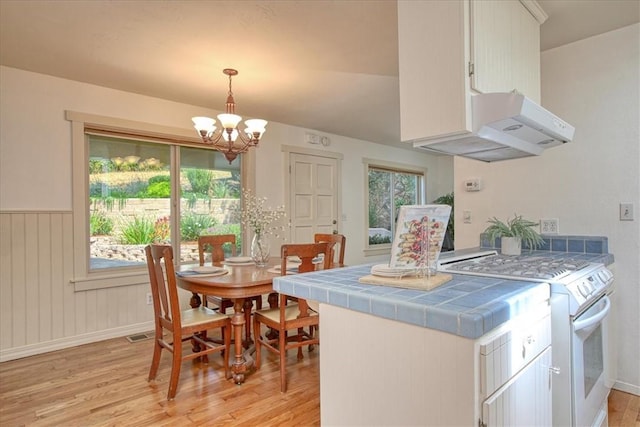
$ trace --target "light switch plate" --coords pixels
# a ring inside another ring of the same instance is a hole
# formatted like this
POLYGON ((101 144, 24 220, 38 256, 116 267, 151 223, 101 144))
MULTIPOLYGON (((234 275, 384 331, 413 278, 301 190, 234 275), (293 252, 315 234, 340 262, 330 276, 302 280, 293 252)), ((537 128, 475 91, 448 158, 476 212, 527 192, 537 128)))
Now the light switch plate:
POLYGON ((620 220, 623 221, 633 221, 634 219, 634 207, 633 203, 620 203, 620 220))

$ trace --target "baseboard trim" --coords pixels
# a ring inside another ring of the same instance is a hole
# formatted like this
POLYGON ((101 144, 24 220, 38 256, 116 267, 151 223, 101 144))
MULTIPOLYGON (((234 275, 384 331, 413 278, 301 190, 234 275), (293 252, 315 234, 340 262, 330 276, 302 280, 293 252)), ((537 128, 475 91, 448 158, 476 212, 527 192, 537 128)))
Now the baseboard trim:
POLYGON ((141 323, 115 328, 64 338, 33 344, 13 348, 4 350, 0 349, 0 362, 8 361, 35 355, 63 349, 119 337, 123 337, 131 334, 145 332, 154 329, 154 322, 150 321, 141 323))
POLYGON ((636 396, 640 396, 640 385, 636 385, 618 381, 616 381, 613 386, 614 389, 624 392, 636 395, 636 396))

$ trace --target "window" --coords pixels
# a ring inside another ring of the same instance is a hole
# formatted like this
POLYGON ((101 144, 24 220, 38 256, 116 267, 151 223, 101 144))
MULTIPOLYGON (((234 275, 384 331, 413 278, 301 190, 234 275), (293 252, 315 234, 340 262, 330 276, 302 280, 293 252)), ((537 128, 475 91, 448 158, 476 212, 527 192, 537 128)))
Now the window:
POLYGON ((89 158, 88 159, 89 271, 131 267, 143 267, 146 261, 141 250, 141 246, 153 242, 170 243, 171 220, 171 146, 93 135, 88 135, 89 158))
POLYGON ((240 173, 239 166, 228 164, 221 153, 209 149, 184 147, 88 134, 89 154, 89 270, 146 266, 146 260, 141 249, 146 244, 179 242, 175 249, 176 257, 181 263, 198 262, 196 241, 201 233, 236 233, 240 242, 240 226, 236 222, 233 213, 240 199, 240 173), (180 157, 179 174, 175 175, 170 171, 177 169, 171 165, 180 157), (173 212, 171 206, 180 206, 173 212), (178 193, 171 190, 178 187, 178 193))
POLYGON ((182 262, 197 262, 197 247, 195 243, 200 234, 235 234, 237 253, 242 253, 242 232, 238 217, 235 213, 240 206, 241 188, 241 171, 238 159, 230 165, 221 152, 206 149, 181 147, 180 152, 180 253, 182 262))
POLYGON ((424 203, 425 198, 424 191, 424 178, 426 174, 424 170, 373 160, 365 160, 366 169, 367 201, 367 240, 368 255, 381 254, 389 251, 394 237, 397 214, 400 206, 420 204, 424 203))
POLYGON ((193 141, 193 137, 181 137, 179 133, 160 136, 156 133, 138 130, 143 124, 68 112, 67 117, 73 121, 74 173, 74 245, 76 249, 73 281, 77 290, 84 290, 149 282, 144 247, 150 243, 165 243, 173 245, 175 257, 181 263, 198 262, 197 239, 200 234, 213 233, 234 233, 241 247, 241 230, 234 211, 239 206, 241 190, 241 157, 230 165, 219 151, 204 148, 193 141), (110 123, 114 120, 127 129, 115 129, 110 123))

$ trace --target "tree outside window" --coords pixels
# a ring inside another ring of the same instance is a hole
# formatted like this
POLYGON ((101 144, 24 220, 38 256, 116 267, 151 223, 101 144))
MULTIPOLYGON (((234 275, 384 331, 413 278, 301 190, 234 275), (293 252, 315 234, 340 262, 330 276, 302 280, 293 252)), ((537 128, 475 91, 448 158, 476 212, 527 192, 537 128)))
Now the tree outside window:
POLYGON ((424 174, 377 167, 370 165, 368 169, 368 204, 369 246, 388 245, 393 241, 397 216, 400 206, 420 204, 423 202, 422 193, 424 174))

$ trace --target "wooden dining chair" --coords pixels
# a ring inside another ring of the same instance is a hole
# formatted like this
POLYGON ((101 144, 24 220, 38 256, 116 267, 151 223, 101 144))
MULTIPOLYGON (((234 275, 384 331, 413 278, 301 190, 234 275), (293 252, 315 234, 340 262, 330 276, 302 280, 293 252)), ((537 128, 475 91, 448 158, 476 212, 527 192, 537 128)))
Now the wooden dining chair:
POLYGON ((180 308, 171 246, 165 245, 149 245, 145 248, 154 309, 155 336, 154 351, 148 378, 149 381, 155 379, 158 371, 162 350, 166 349, 172 353, 172 363, 167 400, 173 399, 176 394, 182 362, 217 352, 223 352, 224 365, 226 378, 230 378, 229 367, 229 360, 231 336, 231 323, 229 317, 203 306, 184 310, 180 308), (223 339, 223 344, 219 345, 206 338, 207 330, 220 328, 223 339), (184 355, 183 341, 190 340, 197 344, 198 350, 184 355), (165 330, 170 333, 171 341, 166 341, 163 334, 165 330))
MULTIPOLYGON (((225 259, 224 245, 228 245, 232 256, 236 256, 236 236, 233 234, 226 234, 222 235, 203 235, 198 238, 198 243, 199 265, 204 266, 208 258, 212 265, 223 262, 225 259)), ((212 295, 203 295, 203 301, 207 307, 209 302, 218 307, 221 313, 226 314, 227 309, 234 306, 233 300, 212 295)), ((256 302, 256 309, 262 309, 262 296, 254 296, 249 299, 256 302)), ((247 325, 250 325, 250 310, 248 310, 247 325)))
MULTIPOLYGON (((253 320, 256 348, 256 368, 259 369, 261 364, 261 346, 279 355, 280 363, 280 376, 281 392, 285 392, 287 387, 286 380, 286 353, 288 349, 298 348, 298 359, 303 359, 302 347, 307 345, 311 346, 319 343, 318 335, 314 333, 313 327, 319 325, 319 316, 317 312, 310 309, 306 300, 298 297, 295 303, 289 302, 287 294, 279 293, 279 307, 255 311, 253 320), (277 338, 263 337, 261 333, 261 324, 278 332, 277 338), (296 335, 288 335, 289 330, 296 330, 296 335), (303 328, 309 328, 308 332, 303 328)), ((298 256, 301 261, 298 268, 298 273, 314 271, 316 267, 312 260, 321 254, 324 254, 323 269, 331 268, 330 245, 326 242, 321 243, 299 244, 286 244, 281 246, 281 275, 287 275, 287 256, 298 256)))
POLYGON ((346 237, 341 234, 330 234, 316 233, 314 236, 315 243, 326 242, 332 243, 331 248, 331 258, 334 266, 344 266, 344 258, 346 241, 346 237), (337 252, 338 257, 334 256, 337 252), (338 247, 336 251, 336 246, 338 247))

